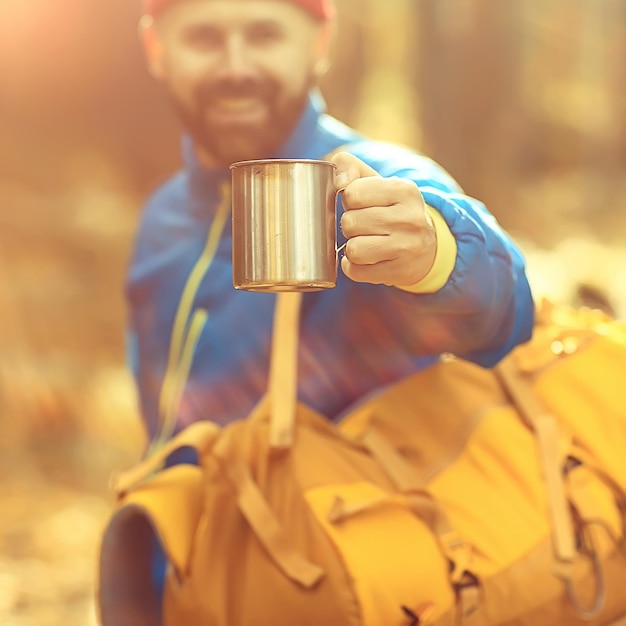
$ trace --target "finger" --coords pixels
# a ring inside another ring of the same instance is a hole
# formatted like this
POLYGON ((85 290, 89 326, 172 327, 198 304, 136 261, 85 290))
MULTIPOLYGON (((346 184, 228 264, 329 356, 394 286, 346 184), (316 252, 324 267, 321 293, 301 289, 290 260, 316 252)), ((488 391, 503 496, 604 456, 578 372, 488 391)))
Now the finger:
POLYGON ((389 207, 370 207, 357 210, 351 210, 344 212, 341 216, 340 221, 341 231, 346 238, 350 238, 367 235, 390 235, 392 231, 396 216, 390 211, 389 207))
POLYGON ((369 236, 361 236, 350 239, 347 243, 345 249, 345 258, 353 265, 373 265, 381 262, 395 259, 397 255, 395 251, 390 249, 389 242, 389 236, 371 235, 369 236))
POLYGON ((426 275, 426 271, 419 274, 416 272, 411 273, 407 271, 400 259, 395 259, 383 261, 370 265, 362 265, 351 263, 347 257, 343 257, 341 261, 341 267, 343 272, 347 277, 356 282, 365 282, 375 284, 383 284, 387 285, 404 286, 415 285, 426 275))
POLYGON ((399 204, 414 204, 423 205, 423 200, 418 187, 413 181, 396 178, 369 177, 355 180, 344 190, 342 203, 345 210, 350 210, 376 206, 389 207, 399 204))
POLYGON ((347 152, 340 152, 329 159, 336 165, 335 176, 335 186, 337 190, 345 188, 352 182, 361 178, 374 177, 379 177, 378 173, 372 168, 356 157, 347 152))
POLYGON ((344 274, 350 279, 356 282, 370 283, 375 284, 391 284, 390 276, 393 276, 393 267, 396 261, 385 261, 372 265, 359 265, 350 262, 348 258, 344 256, 341 261, 341 267, 344 274))
POLYGON ((346 238, 350 238, 365 235, 386 235, 401 234, 418 236, 425 230, 431 231, 432 225, 430 216, 421 203, 409 203, 407 204, 399 204, 392 207, 369 207, 344 211, 341 216, 340 221, 341 230, 346 238))

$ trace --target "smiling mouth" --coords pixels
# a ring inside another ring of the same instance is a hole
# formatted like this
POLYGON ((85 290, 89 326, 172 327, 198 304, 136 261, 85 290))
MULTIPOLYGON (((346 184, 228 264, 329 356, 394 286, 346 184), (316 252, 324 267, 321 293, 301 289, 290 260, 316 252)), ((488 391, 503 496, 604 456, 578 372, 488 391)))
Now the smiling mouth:
POLYGON ((228 111, 244 111, 256 107, 260 104, 260 100, 256 97, 221 97, 216 102, 216 108, 228 111))
POLYGON ((256 97, 222 97, 214 101, 206 110, 207 115, 223 123, 232 122, 251 122, 258 121, 265 117, 267 112, 267 107, 263 100, 256 97))

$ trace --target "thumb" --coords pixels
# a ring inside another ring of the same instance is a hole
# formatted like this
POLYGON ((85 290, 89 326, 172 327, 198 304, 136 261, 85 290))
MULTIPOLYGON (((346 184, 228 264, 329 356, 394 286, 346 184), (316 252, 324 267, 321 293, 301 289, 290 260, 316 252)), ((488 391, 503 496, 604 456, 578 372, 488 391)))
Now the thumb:
POLYGON ((353 155, 347 152, 340 152, 329 159, 336 165, 335 178, 335 186, 338 190, 346 187, 355 180, 366 177, 376 177, 380 175, 374 169, 353 155))

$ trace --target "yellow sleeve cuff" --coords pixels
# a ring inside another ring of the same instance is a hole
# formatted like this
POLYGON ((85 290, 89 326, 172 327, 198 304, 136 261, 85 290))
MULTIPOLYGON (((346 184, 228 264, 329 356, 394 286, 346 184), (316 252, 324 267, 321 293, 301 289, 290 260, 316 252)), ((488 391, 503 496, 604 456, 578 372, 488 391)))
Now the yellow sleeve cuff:
POLYGON ((447 224, 439 212, 433 208, 427 205, 426 208, 433 222, 435 230, 437 242, 437 247, 434 261, 432 267, 426 276, 414 285, 408 286, 394 286, 397 288, 404 291, 417 294, 425 294, 434 293, 443 287, 452 273, 456 261, 457 251, 457 246, 456 241, 447 224))

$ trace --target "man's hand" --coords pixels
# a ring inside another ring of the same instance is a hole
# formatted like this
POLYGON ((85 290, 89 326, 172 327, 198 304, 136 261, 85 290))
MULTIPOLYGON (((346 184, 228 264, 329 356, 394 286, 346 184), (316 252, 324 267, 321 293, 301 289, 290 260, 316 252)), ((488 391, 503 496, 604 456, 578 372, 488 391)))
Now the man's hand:
POLYGON ((348 240, 341 263, 343 272, 353 281, 402 286, 414 285, 427 275, 434 262, 437 244, 435 229, 417 185, 412 182, 396 178, 384 178, 362 161, 346 152, 340 152, 331 159, 337 166, 335 184, 337 190, 343 189, 343 202, 344 212, 341 218, 341 230, 348 240))

